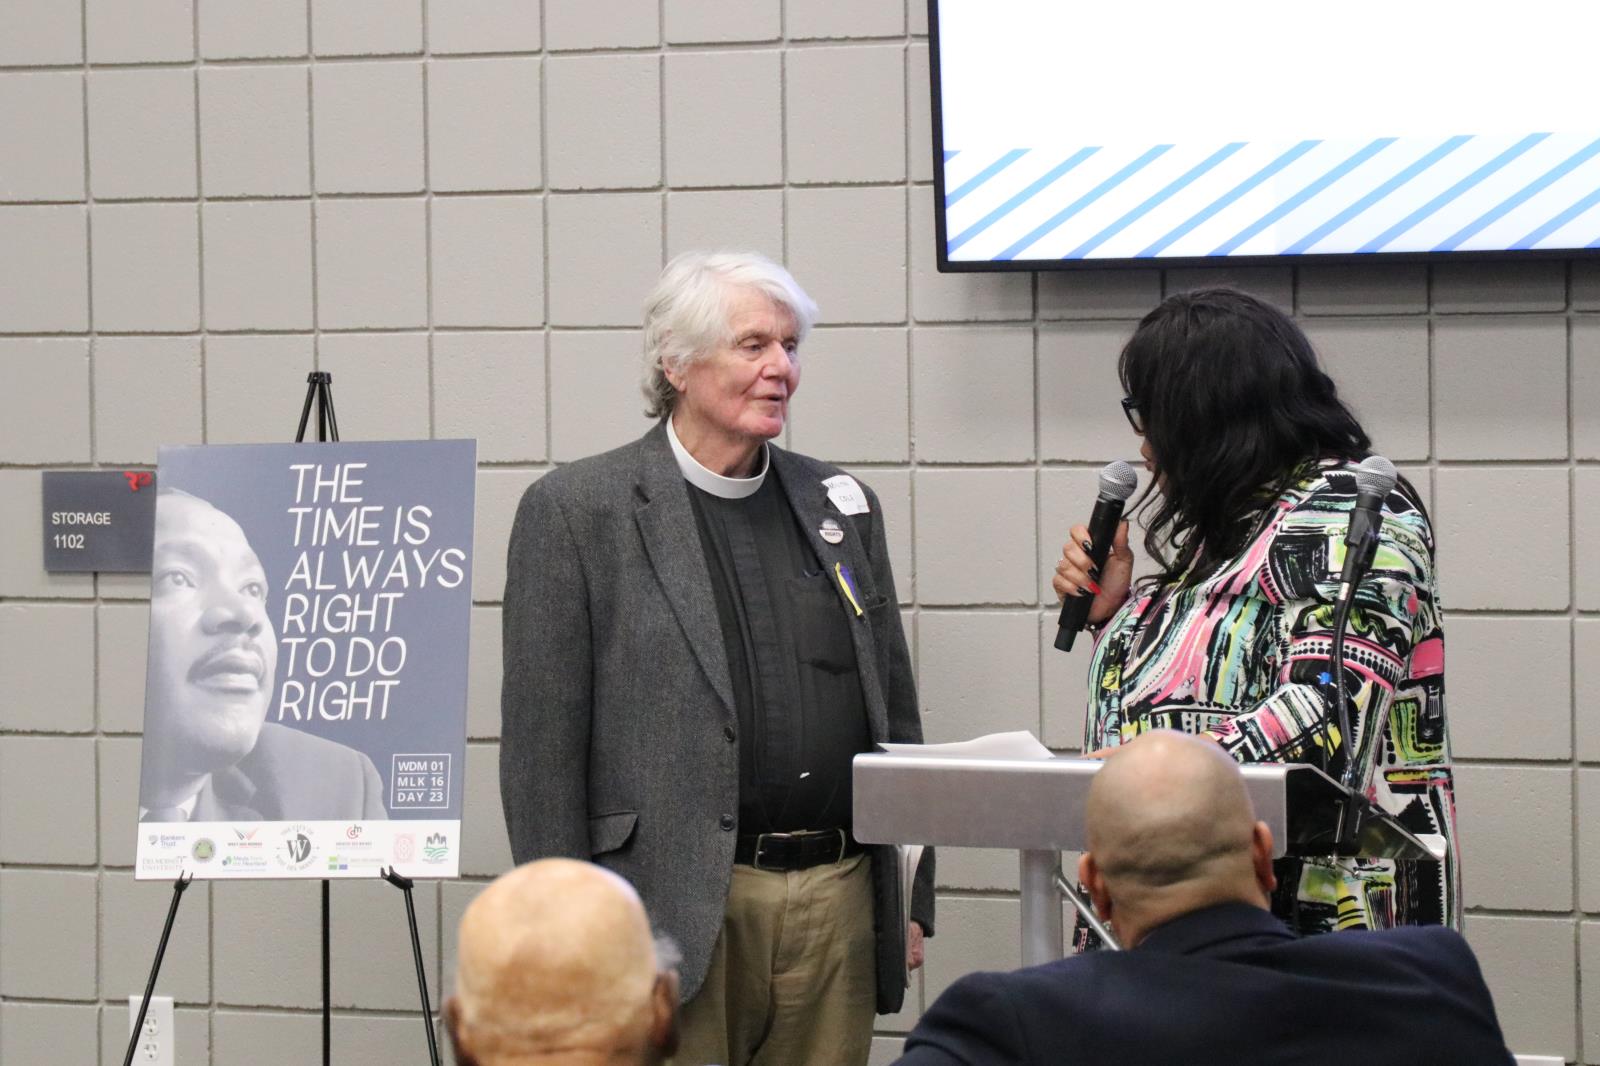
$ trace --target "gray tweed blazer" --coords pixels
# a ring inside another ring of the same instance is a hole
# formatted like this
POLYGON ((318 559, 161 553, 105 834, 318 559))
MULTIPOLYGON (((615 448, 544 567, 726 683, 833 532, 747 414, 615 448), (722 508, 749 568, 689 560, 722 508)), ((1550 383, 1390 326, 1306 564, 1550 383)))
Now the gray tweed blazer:
MULTIPOLYGON (((510 541, 503 618, 501 789, 513 856, 518 863, 551 855, 599 862, 627 879, 638 889, 657 927, 677 939, 683 952, 682 987, 686 998, 701 988, 721 925, 732 870, 738 806, 738 745, 731 740, 737 722, 726 653, 689 494, 661 424, 635 443, 555 469, 533 484, 521 499, 510 541)), ((864 615, 858 619, 841 594, 840 607, 850 618, 873 740, 920 741, 922 736, 910 659, 898 608, 878 499, 868 488, 869 512, 841 516, 821 481, 841 472, 834 466, 771 446, 771 463, 816 554, 829 570, 840 561, 854 573, 864 615), (827 544, 816 531, 830 515, 845 529, 841 544, 827 544)), ((897 921, 900 894, 892 849, 872 848, 879 1012, 895 1012, 903 1004, 904 930, 897 921)), ((911 914, 933 932, 932 852, 921 863, 911 914)))

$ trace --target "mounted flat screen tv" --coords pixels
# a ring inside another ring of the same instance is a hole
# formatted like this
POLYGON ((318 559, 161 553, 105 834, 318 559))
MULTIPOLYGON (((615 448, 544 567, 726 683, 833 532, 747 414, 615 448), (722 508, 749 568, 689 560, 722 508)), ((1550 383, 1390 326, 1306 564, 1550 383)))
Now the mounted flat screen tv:
POLYGON ((929 0, 939 267, 943 270, 1027 269, 1276 258, 1571 256, 1600 249, 1600 6, 1595 0, 1521 0, 1513 4, 1463 4, 1455 0, 1353 0, 1346 2, 1263 0, 929 0))

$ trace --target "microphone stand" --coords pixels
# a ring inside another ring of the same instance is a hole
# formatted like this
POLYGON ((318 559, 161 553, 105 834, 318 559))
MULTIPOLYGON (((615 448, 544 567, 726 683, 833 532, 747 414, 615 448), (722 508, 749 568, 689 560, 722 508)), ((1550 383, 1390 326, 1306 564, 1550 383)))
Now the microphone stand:
POLYGON ((1355 840, 1372 805, 1356 789, 1357 765, 1350 720, 1349 701, 1344 663, 1344 648, 1347 627, 1357 587, 1373 564, 1378 541, 1378 526, 1374 524, 1364 529, 1351 541, 1347 540, 1347 551, 1354 554, 1354 568, 1349 570, 1348 580, 1342 581, 1335 609, 1329 664, 1333 677, 1335 701, 1341 745, 1346 761, 1338 782, 1347 794, 1341 809, 1335 840, 1336 853, 1345 855, 1356 854, 1355 840))

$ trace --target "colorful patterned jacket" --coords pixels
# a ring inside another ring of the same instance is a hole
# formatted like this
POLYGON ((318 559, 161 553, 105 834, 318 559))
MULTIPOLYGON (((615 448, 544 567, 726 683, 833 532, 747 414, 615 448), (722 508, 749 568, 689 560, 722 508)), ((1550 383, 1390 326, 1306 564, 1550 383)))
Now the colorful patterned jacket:
POLYGON ((1459 883, 1449 741, 1444 709, 1443 640, 1434 571, 1434 542, 1425 507, 1403 480, 1388 497, 1374 566, 1357 588, 1344 651, 1352 735, 1348 749, 1339 734, 1332 686, 1327 679, 1333 604, 1345 553, 1344 539, 1355 500, 1354 465, 1330 462, 1308 469, 1304 478, 1264 512, 1258 530, 1238 556, 1198 584, 1137 590, 1103 628, 1092 657, 1085 751, 1118 745, 1149 729, 1170 728, 1211 736, 1241 762, 1307 761, 1341 774, 1347 749, 1356 752, 1356 780, 1368 796, 1417 834, 1440 834, 1448 847, 1446 862, 1372 860, 1280 861, 1274 911, 1300 933, 1414 924, 1459 925, 1459 883))

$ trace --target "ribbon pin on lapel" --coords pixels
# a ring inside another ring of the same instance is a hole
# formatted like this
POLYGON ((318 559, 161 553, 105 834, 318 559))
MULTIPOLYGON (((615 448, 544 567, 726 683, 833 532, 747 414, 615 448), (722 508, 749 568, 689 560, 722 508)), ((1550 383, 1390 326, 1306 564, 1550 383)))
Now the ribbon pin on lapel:
POLYGON ((845 596, 853 608, 857 617, 863 616, 863 612, 855 589, 853 579, 849 569, 841 563, 836 563, 834 567, 834 573, 845 596))

